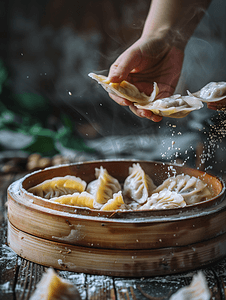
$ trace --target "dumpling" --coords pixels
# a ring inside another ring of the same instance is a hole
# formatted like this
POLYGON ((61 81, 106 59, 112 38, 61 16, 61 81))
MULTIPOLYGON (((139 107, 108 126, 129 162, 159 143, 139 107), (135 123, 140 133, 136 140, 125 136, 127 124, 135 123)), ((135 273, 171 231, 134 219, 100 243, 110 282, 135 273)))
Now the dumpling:
POLYGON ((178 94, 167 98, 159 99, 155 100, 144 105, 138 104, 134 104, 137 108, 142 109, 149 110, 153 112, 154 114, 167 117, 180 118, 187 116, 191 111, 197 110, 203 107, 203 103, 197 98, 191 95, 192 96, 182 96, 178 94))
POLYGON ((107 92, 112 93, 119 96, 124 98, 134 103, 134 105, 138 108, 152 111, 154 114, 167 117, 178 118, 182 118, 186 116, 191 112, 200 109, 204 106, 202 102, 214 102, 219 101, 226 98, 226 82, 211 82, 205 86, 199 91, 195 93, 191 93, 187 90, 188 96, 183 96, 179 94, 173 95, 167 98, 157 99, 157 96, 159 92, 158 86, 156 82, 153 83, 153 91, 150 97, 144 93, 139 91, 136 86, 126 81, 122 81, 121 83, 112 83, 105 75, 99 75, 92 73, 87 74, 92 78, 96 80, 107 92))
POLYGON ((81 300, 80 294, 79 293, 76 287, 68 280, 62 278, 58 276, 56 272, 51 268, 49 268, 43 275, 39 283, 38 283, 35 291, 30 298, 30 300, 81 300))
POLYGON ((176 118, 181 118, 187 115, 192 111, 197 110, 203 107, 202 101, 196 97, 194 97, 191 93, 187 96, 175 95, 167 98, 157 99, 156 98, 159 92, 158 86, 156 82, 153 83, 153 91, 150 97, 145 94, 146 93, 141 93, 134 85, 126 81, 122 81, 121 83, 111 83, 107 77, 102 75, 98 75, 90 72, 89 76, 94 79, 100 84, 102 85, 105 90, 109 92, 124 98, 134 103, 137 108, 149 110, 157 115, 176 118))
POLYGON ((196 177, 187 175, 180 174, 175 177, 171 177, 167 179, 159 186, 154 190, 154 194, 164 190, 174 191, 182 195, 184 199, 187 204, 188 205, 200 202, 205 200, 211 197, 211 193, 207 185, 203 181, 196 177))
POLYGON ((170 300, 210 300, 211 298, 211 294, 209 290, 207 282, 203 273, 204 272, 199 271, 195 276, 194 274, 192 281, 189 286, 184 287, 180 289, 174 294, 170 297, 170 300))
POLYGON ((105 170, 102 166, 98 169, 97 167, 95 170, 95 175, 97 179, 89 183, 87 187, 87 192, 88 192, 93 195, 94 195, 95 200, 94 202, 94 206, 95 208, 99 208, 104 204, 110 199, 113 197, 113 194, 118 192, 121 190, 121 186, 117 179, 113 177, 108 173, 106 169, 105 170))
POLYGON ((184 200, 183 196, 175 192, 173 192, 168 190, 164 190, 157 193, 155 193, 150 196, 147 200, 147 201, 144 205, 140 207, 140 210, 144 210, 148 209, 152 210, 159 209, 170 209, 175 208, 182 207, 186 206, 186 202, 184 200))
POLYGON ((122 193, 120 190, 119 192, 114 194, 113 197, 113 199, 108 200, 107 203, 102 206, 100 210, 107 211, 112 210, 116 210, 120 208, 121 208, 122 204, 123 206, 124 204, 122 193))
POLYGON ((123 189, 123 195, 132 199, 141 204, 144 203, 151 194, 156 187, 153 182, 151 178, 147 175, 141 167, 139 163, 135 164, 133 164, 133 166, 129 168, 129 176, 125 179, 123 189))
POLYGON ((94 207, 94 196, 85 191, 81 193, 76 193, 69 195, 64 195, 59 197, 53 198, 50 200, 61 204, 63 204, 76 206, 87 207, 93 209, 94 207))
POLYGON ((121 83, 114 83, 110 82, 108 78, 106 76, 102 75, 98 75, 93 73, 90 73, 87 75, 94 79, 100 84, 101 84, 104 89, 108 92, 116 95, 126 99, 132 102, 143 104, 147 103, 155 99, 158 94, 159 90, 156 82, 153 83, 153 91, 151 95, 152 96, 148 96, 144 93, 139 91, 136 86, 126 81, 122 81, 121 83))
POLYGON ((63 195, 71 194, 77 192, 81 193, 85 190, 87 183, 81 179, 81 178, 69 175, 62 177, 56 177, 52 179, 48 180, 45 181, 29 189, 28 188, 28 192, 32 193, 37 196, 49 199, 63 195))
POLYGON ((226 98, 226 82, 210 82, 199 91, 191 94, 188 90, 188 92, 189 94, 198 98, 202 100, 200 101, 207 102, 216 102, 226 98))

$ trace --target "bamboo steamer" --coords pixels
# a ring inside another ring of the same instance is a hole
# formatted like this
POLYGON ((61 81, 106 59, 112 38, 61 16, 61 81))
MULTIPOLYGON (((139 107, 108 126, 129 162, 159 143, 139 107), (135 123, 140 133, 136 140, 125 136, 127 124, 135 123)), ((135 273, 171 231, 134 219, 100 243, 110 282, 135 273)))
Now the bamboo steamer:
POLYGON ((226 210, 225 187, 224 182, 219 178, 198 170, 182 166, 157 162, 128 160, 115 160, 113 161, 98 161, 72 164, 49 168, 32 173, 13 183, 8 189, 8 242, 11 248, 19 255, 37 263, 63 270, 115 276, 150 276, 177 273, 201 267, 226 256, 226 210), (138 162, 144 170, 153 180, 156 185, 161 184, 169 175, 178 174, 186 174, 198 177, 208 184, 212 192, 212 198, 203 202, 177 209, 148 211, 101 211, 55 203, 49 201, 33 195, 27 192, 29 188, 54 177, 73 175, 79 177, 88 183, 95 179, 95 168, 102 166, 107 169, 109 173, 121 182, 127 177, 129 167, 138 162))

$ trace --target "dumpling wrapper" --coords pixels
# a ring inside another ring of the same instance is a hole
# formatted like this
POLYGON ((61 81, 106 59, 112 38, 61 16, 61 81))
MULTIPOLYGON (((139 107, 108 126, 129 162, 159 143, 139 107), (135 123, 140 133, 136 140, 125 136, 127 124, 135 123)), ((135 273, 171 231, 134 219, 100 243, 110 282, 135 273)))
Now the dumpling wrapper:
POLYGON ((130 198, 135 201, 141 204, 145 203, 147 199, 152 193, 153 191, 156 187, 151 178, 146 174, 138 162, 137 164, 134 163, 132 167, 129 168, 129 176, 125 179, 123 189, 123 196, 130 198))
POLYGON ((210 198, 211 198, 211 193, 206 183, 205 183, 200 179, 196 177, 187 175, 186 175, 181 174, 174 177, 170 177, 167 179, 159 186, 153 191, 153 193, 157 193, 164 190, 167 190, 176 192, 182 195, 187 205, 198 203, 202 201, 204 201, 210 198))
POLYGON ((122 193, 122 191, 117 192, 119 193, 114 193, 113 196, 113 198, 107 201, 107 203, 102 206, 100 210, 106 211, 117 210, 121 208, 121 206, 125 204, 123 200, 122 193))
POLYGON ((153 83, 153 90, 152 95, 148 96, 144 93, 139 91, 136 86, 126 81, 122 81, 121 83, 111 83, 107 76, 102 75, 98 75, 94 73, 90 73, 89 76, 97 81, 107 92, 112 93, 116 95, 126 99, 134 103, 137 108, 149 110, 157 115, 176 118, 181 118, 187 116, 191 112, 199 109, 203 107, 202 101, 196 97, 191 94, 187 96, 175 95, 165 98, 160 99, 156 99, 159 92, 159 89, 156 82, 153 83))
POLYGON ((157 193, 155 193, 150 196, 147 200, 147 201, 144 205, 140 207, 140 210, 146 210, 169 209, 178 208, 186 206, 186 202, 184 200, 183 196, 175 192, 173 192, 168 190, 164 190, 157 193))
POLYGON ((154 100, 158 94, 159 90, 156 82, 153 83, 153 90, 152 95, 148 96, 144 93, 139 91, 137 87, 130 83, 126 81, 122 81, 121 83, 111 83, 107 76, 102 75, 98 75, 94 73, 89 73, 88 76, 95 80, 108 92, 116 95, 126 99, 134 103, 145 104, 149 102, 154 100))
POLYGON ((198 98, 202 101, 205 102, 216 102, 226 98, 226 82, 210 82, 199 91, 195 92, 196 93, 191 93, 188 91, 187 90, 188 94, 198 98))
POLYGON ((121 186, 117 179, 110 175, 107 171, 107 170, 100 166, 100 168, 96 168, 95 171, 96 180, 90 182, 87 187, 87 192, 94 196, 95 199, 94 204, 94 208, 99 208, 106 203, 107 203, 107 201, 113 197, 113 194, 118 192, 121 190, 121 186))
POLYGON ((37 196, 44 198, 49 199, 60 196, 70 194, 77 192, 81 193, 85 190, 87 183, 78 177, 69 175, 67 175, 63 177, 55 177, 51 179, 46 180, 43 182, 35 186, 28 189, 28 192, 32 193, 37 196))
POLYGON ((44 273, 42 277, 30 299, 31 300, 81 300, 80 294, 79 293, 76 287, 68 280, 62 278, 58 276, 56 272, 51 268, 49 268, 46 273, 44 273))
POLYGON ((64 195, 59 197, 53 198, 50 200, 61 204, 76 206, 83 207, 87 207, 93 209, 94 207, 94 196, 85 191, 81 193, 76 193, 68 195, 64 195))
POLYGON ((201 100, 191 95, 192 96, 182 96, 178 94, 166 98, 158 99, 155 100, 144 105, 138 104, 133 104, 139 109, 143 109, 152 111, 155 115, 166 116, 164 117, 182 118, 186 116, 191 112, 195 110, 197 110, 203 107, 203 104, 201 100))
POLYGON ((192 281, 190 285, 182 288, 172 295, 169 300, 210 300, 211 298, 211 294, 208 287, 205 277, 201 271, 199 271, 197 275, 194 275, 192 281))

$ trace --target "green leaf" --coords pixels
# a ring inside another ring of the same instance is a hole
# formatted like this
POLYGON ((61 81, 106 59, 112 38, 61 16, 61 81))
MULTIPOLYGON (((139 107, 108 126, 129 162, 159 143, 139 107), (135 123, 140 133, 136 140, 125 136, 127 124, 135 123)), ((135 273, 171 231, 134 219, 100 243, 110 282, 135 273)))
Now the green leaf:
POLYGON ((8 73, 6 69, 2 60, 0 58, 0 93, 2 93, 3 84, 4 84, 8 76, 8 73))
POLYGON ((45 136, 37 135, 38 136, 34 136, 34 138, 31 144, 27 146, 22 149, 23 150, 30 153, 39 153, 44 156, 53 156, 58 153, 60 153, 56 150, 55 146, 55 142, 53 138, 45 136))
POLYGON ((62 128, 60 132, 59 131, 56 138, 64 147, 79 151, 91 152, 92 153, 96 151, 86 145, 83 139, 79 137, 75 137, 67 128, 62 128))

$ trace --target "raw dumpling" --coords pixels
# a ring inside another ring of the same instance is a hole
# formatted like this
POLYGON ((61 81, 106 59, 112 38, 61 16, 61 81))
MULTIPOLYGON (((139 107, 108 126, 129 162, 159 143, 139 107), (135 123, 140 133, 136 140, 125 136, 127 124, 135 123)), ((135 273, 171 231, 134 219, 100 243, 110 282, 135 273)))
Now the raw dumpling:
POLYGON ((211 294, 209 290, 207 282, 205 278, 205 277, 201 271, 199 271, 198 274, 194 275, 192 281, 190 285, 182 288, 180 289, 174 294, 170 297, 170 300, 210 300, 211 298, 211 294))
POLYGON ((159 91, 157 84, 154 81, 153 86, 153 91, 151 95, 152 96, 148 96, 144 93, 139 92, 139 91, 136 86, 126 81, 122 81, 121 83, 111 83, 107 77, 103 75, 99 75, 92 73, 91 73, 87 75, 94 79, 100 84, 101 84, 104 89, 108 92, 116 95, 126 99, 132 102, 143 104, 147 103, 155 99, 159 91))
POLYGON ((123 204, 124 206, 123 196, 122 198, 122 193, 120 190, 119 192, 114 194, 113 197, 113 199, 108 200, 107 203, 102 206, 100 210, 108 211, 111 210, 115 210, 119 209, 123 204))
POLYGON ((137 201, 138 203, 143 204, 152 193, 153 191, 156 187, 153 182, 151 178, 147 175, 141 167, 139 163, 135 164, 133 164, 133 166, 129 168, 129 176, 125 179, 123 191, 123 195, 132 199, 133 200, 137 201))
POLYGON ((61 204, 63 204, 77 206, 92 208, 94 208, 94 196, 85 191, 81 193, 75 193, 71 195, 65 195, 55 198, 53 198, 50 200, 61 204))
POLYGON ((197 98, 191 95, 192 96, 182 96, 178 94, 167 98, 159 99, 155 100, 144 105, 138 104, 134 104, 137 108, 142 109, 149 110, 153 112, 154 114, 167 117, 181 118, 186 116, 192 111, 197 110, 203 107, 203 103, 197 98))
POLYGON ((226 82, 210 82, 199 91, 195 93, 192 94, 188 91, 189 94, 194 96, 200 99, 204 102, 216 102, 226 98, 226 82))
POLYGON ((140 207, 140 210, 144 210, 148 209, 152 210, 159 209, 169 209, 187 206, 182 195, 168 190, 164 190, 157 193, 155 193, 151 195, 152 196, 147 199, 147 203, 140 207))
POLYGON ((79 293, 76 287, 68 280, 62 278, 58 276, 56 272, 51 268, 49 268, 46 273, 44 273, 39 283, 38 283, 35 291, 30 298, 30 300, 81 300, 80 294, 79 293))
POLYGON ((37 185, 29 189, 28 188, 28 192, 32 193, 37 196, 49 199, 63 195, 71 194, 77 192, 81 193, 85 190, 86 186, 86 182, 81 179, 78 177, 67 175, 68 176, 60 177, 56 177, 52 179, 44 181, 44 182, 37 185))
POLYGON ((184 199, 187 204, 188 205, 200 202, 205 200, 211 197, 211 193, 209 189, 205 183, 203 181, 196 177, 187 175, 180 174, 175 177, 171 177, 167 179, 159 186, 154 190, 154 194, 164 190, 174 191, 182 195, 184 199))
POLYGON ((121 188, 120 184, 117 179, 108 174, 107 170, 105 169, 101 166, 100 169, 96 168, 95 171, 95 175, 97 179, 89 183, 87 187, 87 192, 88 192, 93 195, 94 195, 95 200, 94 202, 94 206, 95 208, 99 208, 104 204, 110 199, 112 199, 114 193, 120 192, 121 188))
POLYGON ((92 78, 96 80, 107 92, 112 93, 133 102, 136 107, 140 109, 150 110, 156 115, 175 118, 182 118, 186 116, 191 112, 200 109, 204 106, 202 102, 215 102, 226 98, 226 82, 211 82, 205 86, 199 91, 195 93, 191 93, 187 90, 188 96, 183 96, 179 94, 170 96, 170 97, 160 99, 156 99, 159 92, 159 89, 156 82, 153 83, 153 91, 150 97, 144 93, 139 91, 136 86, 126 81, 122 81, 121 83, 112 83, 105 75, 99 75, 92 73, 87 74, 92 78))

